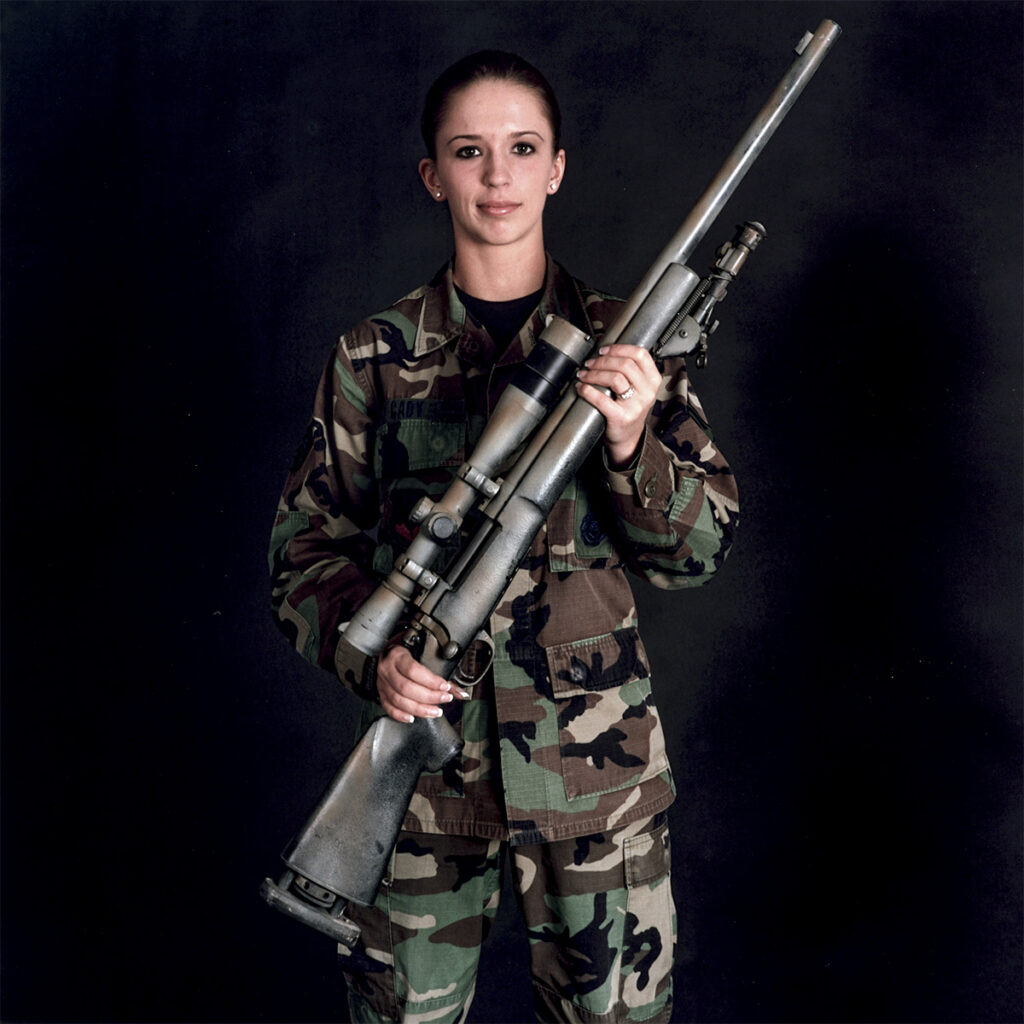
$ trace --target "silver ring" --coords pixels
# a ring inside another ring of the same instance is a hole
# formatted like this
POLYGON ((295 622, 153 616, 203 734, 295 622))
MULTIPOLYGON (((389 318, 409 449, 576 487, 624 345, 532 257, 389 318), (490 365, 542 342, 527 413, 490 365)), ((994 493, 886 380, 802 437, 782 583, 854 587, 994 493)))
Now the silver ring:
POLYGON ((632 398, 635 394, 635 390, 631 385, 627 390, 616 396, 618 400, 624 401, 632 398))

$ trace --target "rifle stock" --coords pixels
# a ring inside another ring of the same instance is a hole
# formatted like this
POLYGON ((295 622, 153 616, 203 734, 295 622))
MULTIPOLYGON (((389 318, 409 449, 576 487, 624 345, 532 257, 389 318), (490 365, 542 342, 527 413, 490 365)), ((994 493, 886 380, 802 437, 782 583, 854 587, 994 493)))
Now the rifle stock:
MULTIPOLYGON (((424 666, 449 679, 479 636, 555 502, 604 432, 604 417, 568 385, 596 342, 563 320, 552 317, 519 376, 508 386, 472 455, 440 501, 422 503, 413 515, 421 530, 387 577, 347 624, 339 640, 368 656, 378 656, 410 611, 412 623, 404 639, 424 666), (473 509, 480 511, 479 524, 442 580, 435 569, 447 541, 473 509), (511 466, 505 464, 522 444, 526 446, 511 466)), ((438 769, 461 750, 462 742, 444 716, 405 724, 381 717, 364 734, 326 791, 310 818, 282 855, 287 869, 277 884, 266 878, 260 892, 270 905, 350 946, 358 939, 358 928, 343 915, 348 900, 367 906, 373 902, 421 771, 438 769)), ((797 58, 691 212, 634 291, 600 342, 640 345, 660 356, 698 352, 698 366, 706 355, 706 338, 714 328, 711 312, 765 232, 759 224, 748 221, 719 251, 711 273, 703 280, 684 264, 840 34, 839 26, 827 20, 800 41, 797 58)))

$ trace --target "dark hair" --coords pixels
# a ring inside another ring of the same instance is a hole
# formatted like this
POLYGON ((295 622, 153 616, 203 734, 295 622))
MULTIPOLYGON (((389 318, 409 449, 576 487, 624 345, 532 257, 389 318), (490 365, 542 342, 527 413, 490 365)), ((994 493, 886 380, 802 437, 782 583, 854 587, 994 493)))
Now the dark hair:
POLYGON ((478 81, 490 79, 505 80, 534 90, 541 101, 553 131, 553 151, 558 152, 561 132, 561 116, 557 100, 550 85, 538 69, 519 56, 504 51, 484 50, 469 55, 461 59, 441 73, 426 94, 421 122, 422 135, 430 159, 436 159, 436 135, 450 99, 454 93, 478 81))

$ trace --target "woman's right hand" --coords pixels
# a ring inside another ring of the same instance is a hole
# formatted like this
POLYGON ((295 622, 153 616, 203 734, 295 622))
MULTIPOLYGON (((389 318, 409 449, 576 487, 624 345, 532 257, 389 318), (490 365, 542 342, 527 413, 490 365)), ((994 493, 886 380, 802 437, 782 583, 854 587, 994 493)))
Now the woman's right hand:
POLYGON ((379 658, 377 674, 377 685, 381 703, 386 713, 398 722, 410 723, 417 717, 439 717, 442 713, 441 704, 447 703, 456 698, 468 700, 469 694, 437 675, 415 660, 408 649, 400 645, 391 647, 379 658))

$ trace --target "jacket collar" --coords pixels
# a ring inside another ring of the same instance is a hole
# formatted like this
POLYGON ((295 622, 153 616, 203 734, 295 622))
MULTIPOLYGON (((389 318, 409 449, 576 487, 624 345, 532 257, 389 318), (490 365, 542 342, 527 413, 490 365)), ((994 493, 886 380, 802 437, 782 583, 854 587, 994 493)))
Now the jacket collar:
MULTIPOLYGON (((480 354, 495 348, 485 330, 472 321, 454 287, 452 261, 448 262, 423 290, 423 298, 413 348, 414 357, 422 357, 447 344, 459 344, 459 353, 473 363, 480 362, 480 354)), ((544 291, 535 311, 501 356, 500 362, 515 362, 524 359, 533 348, 536 336, 542 331, 548 314, 555 314, 574 320, 579 319, 570 313, 581 304, 572 298, 576 287, 569 274, 548 254, 544 291)))

